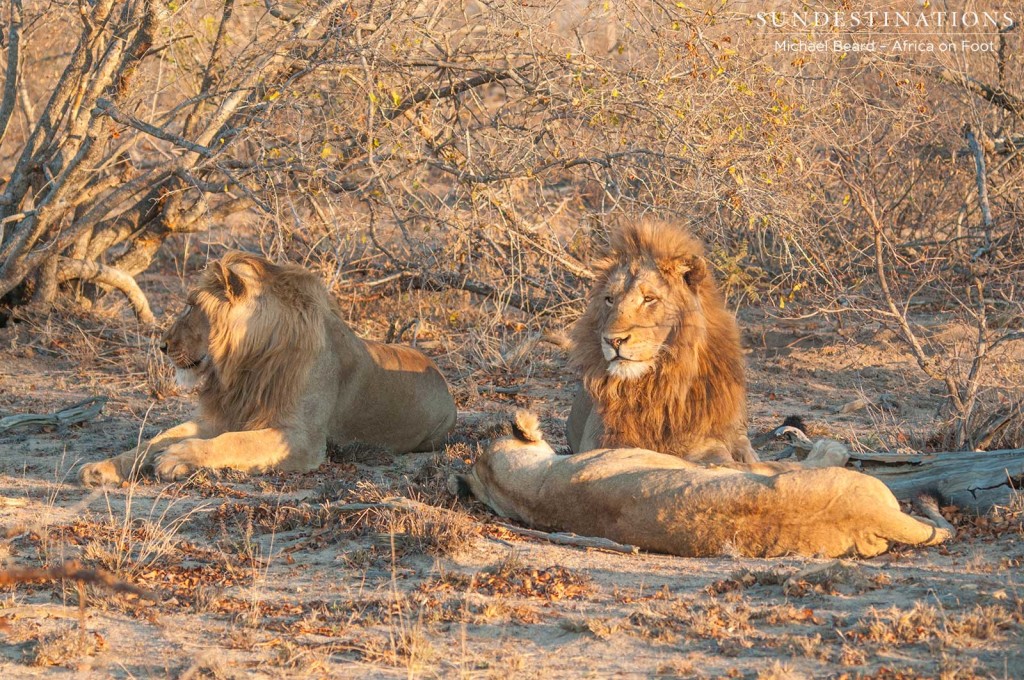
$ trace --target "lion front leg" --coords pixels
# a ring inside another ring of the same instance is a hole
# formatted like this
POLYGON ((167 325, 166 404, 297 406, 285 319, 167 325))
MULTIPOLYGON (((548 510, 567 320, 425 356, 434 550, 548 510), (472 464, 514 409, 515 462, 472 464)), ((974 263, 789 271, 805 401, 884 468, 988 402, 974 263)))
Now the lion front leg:
POLYGON ((302 433, 273 428, 259 430, 228 432, 209 439, 187 439, 174 444, 155 456, 154 469, 157 478, 166 481, 179 480, 187 477, 200 468, 227 468, 250 472, 260 472, 272 469, 307 471, 317 468, 326 458, 326 436, 309 437, 302 433))
POLYGON ((211 436, 215 434, 207 424, 197 420, 186 422, 165 430, 139 446, 113 457, 100 461, 83 465, 79 471, 79 479, 82 484, 89 486, 97 486, 107 484, 119 484, 126 480, 134 479, 139 472, 150 465, 155 454, 178 442, 195 437, 211 436))

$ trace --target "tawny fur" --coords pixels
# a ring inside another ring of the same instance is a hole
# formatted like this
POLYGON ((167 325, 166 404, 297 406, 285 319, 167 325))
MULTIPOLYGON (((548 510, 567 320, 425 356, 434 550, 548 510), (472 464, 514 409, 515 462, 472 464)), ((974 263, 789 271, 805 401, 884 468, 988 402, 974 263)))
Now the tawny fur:
POLYGON ((545 441, 512 436, 494 441, 477 460, 469 473, 449 480, 449 489, 466 489, 500 515, 540 528, 606 538, 647 550, 689 557, 702 557, 729 554, 759 557, 792 555, 870 557, 886 551, 891 544, 934 545, 952 537, 948 529, 903 513, 891 491, 876 478, 840 467, 846 459, 845 450, 836 442, 818 442, 804 463, 732 463, 722 466, 708 466, 640 448, 599 449, 570 456, 558 456, 545 441))
POLYGON ((612 233, 608 257, 599 263, 597 277, 589 296, 587 309, 572 331, 571 362, 581 371, 583 387, 569 419, 569 440, 574 452, 596 447, 642 447, 690 459, 715 462, 756 460, 745 434, 746 393, 743 357, 735 317, 728 312, 713 280, 700 242, 676 225, 650 219, 626 225, 612 233), (613 327, 627 330, 633 344, 653 334, 666 334, 653 368, 638 377, 623 377, 609 372, 609 362, 602 350, 602 337, 613 327), (660 298, 653 311, 633 302, 637 285, 660 298), (605 298, 614 296, 613 306, 605 298))
POLYGON ((455 419, 456 409, 445 380, 431 360, 413 348, 363 341, 351 331, 323 283, 312 273, 296 265, 276 265, 256 255, 235 252, 211 263, 189 295, 187 308, 164 335, 164 345, 180 376, 200 383, 198 417, 161 433, 142 446, 106 460, 82 466, 79 478, 86 484, 117 483, 151 467, 160 479, 180 479, 200 467, 229 468, 257 472, 273 469, 304 471, 315 469, 324 461, 328 442, 340 446, 356 441, 381 445, 398 452, 433 449, 442 444, 455 419))

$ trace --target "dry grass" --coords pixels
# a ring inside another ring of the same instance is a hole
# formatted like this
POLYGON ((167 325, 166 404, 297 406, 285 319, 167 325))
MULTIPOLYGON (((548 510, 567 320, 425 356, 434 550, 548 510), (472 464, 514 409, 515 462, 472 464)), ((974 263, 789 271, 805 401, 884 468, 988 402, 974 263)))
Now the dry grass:
MULTIPOLYGON (((372 540, 373 545, 387 553, 392 550, 400 557, 408 554, 427 553, 440 556, 453 555, 466 547, 480 531, 479 524, 465 513, 454 509, 424 505, 415 510, 384 507, 374 507, 355 513, 346 512, 333 517, 333 527, 339 529, 348 537, 369 536, 372 540)), ((382 488, 370 482, 359 482, 346 502, 373 504, 382 503, 395 495, 394 490, 382 488)), ((328 504, 327 511, 332 512, 328 504)))
POLYGON ((160 495, 149 504, 148 510, 136 515, 135 492, 137 482, 132 482, 124 496, 123 513, 115 509, 108 496, 105 522, 98 524, 85 523, 81 528, 88 533, 89 527, 95 531, 83 549, 83 557, 114 573, 130 579, 160 563, 168 563, 177 559, 178 533, 186 525, 203 509, 202 503, 186 508, 180 498, 160 495))
POLYGON ((978 643, 1001 639, 1006 630, 1014 626, 1021 618, 1000 605, 978 605, 966 611, 946 612, 931 605, 918 602, 908 609, 894 607, 884 610, 870 610, 867 618, 860 623, 864 639, 884 645, 895 645, 926 642, 935 639, 945 645, 959 648, 972 646, 978 643))
POLYGON ((31 654, 31 665, 44 667, 61 666, 74 670, 79 668, 85 659, 93 656, 107 648, 107 641, 101 634, 83 629, 76 625, 61 625, 57 630, 40 638, 31 654))

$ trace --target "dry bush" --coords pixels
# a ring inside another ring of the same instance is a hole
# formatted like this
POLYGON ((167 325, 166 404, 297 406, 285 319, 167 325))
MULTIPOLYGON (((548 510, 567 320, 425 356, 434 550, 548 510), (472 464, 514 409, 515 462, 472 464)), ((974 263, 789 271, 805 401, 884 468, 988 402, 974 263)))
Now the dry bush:
POLYGON ((917 602, 908 610, 903 610, 896 607, 880 611, 872 609, 868 614, 868 618, 861 622, 866 640, 884 644, 900 644, 920 642, 933 638, 940 623, 940 614, 933 606, 917 602))
MULTIPOLYGON (((611 223, 654 211, 689 224, 707 243, 726 290, 737 300, 754 300, 785 314, 829 314, 842 324, 872 322, 892 328, 924 374, 942 386, 953 447, 978 446, 979 406, 1016 375, 1002 363, 1010 344, 1023 338, 1024 162, 1023 32, 1005 24, 990 28, 993 52, 946 55, 826 53, 810 58, 776 50, 778 40, 807 37, 808 28, 759 25, 749 4, 571 1, 557 3, 330 0, 320 3, 239 5, 231 0, 191 0, 170 11, 158 0, 100 0, 81 11, 71 4, 11 1, 5 50, 9 73, 0 103, 0 165, 7 180, 0 198, 0 316, 22 315, 25 305, 51 306, 64 292, 89 299, 113 288, 127 295, 139 319, 153 319, 136 277, 158 257, 178 258, 160 246, 198 232, 210 242, 246 245, 314 268, 354 307, 389 309, 391 336, 451 343, 459 382, 480 368, 515 375, 531 370, 530 346, 545 328, 570 322, 592 277, 588 264, 611 223), (70 53, 63 46, 68 33, 79 37, 70 53), (942 334, 937 326, 954 326, 964 332, 942 334)), ((854 32, 831 25, 811 30, 818 39, 852 39, 854 32)), ((1012 0, 996 0, 986 10, 1014 12, 1012 0)))
POLYGON ((63 625, 55 631, 41 638, 37 643, 32 653, 31 665, 44 667, 55 666, 61 666, 72 669, 78 669, 86 658, 94 656, 108 646, 104 637, 98 633, 84 630, 79 625, 63 625))

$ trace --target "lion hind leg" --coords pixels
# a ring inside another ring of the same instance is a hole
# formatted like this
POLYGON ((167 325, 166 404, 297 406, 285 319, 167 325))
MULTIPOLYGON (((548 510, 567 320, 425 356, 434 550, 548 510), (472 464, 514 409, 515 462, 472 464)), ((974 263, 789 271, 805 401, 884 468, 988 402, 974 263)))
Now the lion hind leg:
POLYGON ((878 520, 876 531, 878 536, 889 541, 914 546, 933 546, 944 542, 952 538, 955 532, 948 529, 914 517, 903 512, 897 508, 885 508, 878 520))

